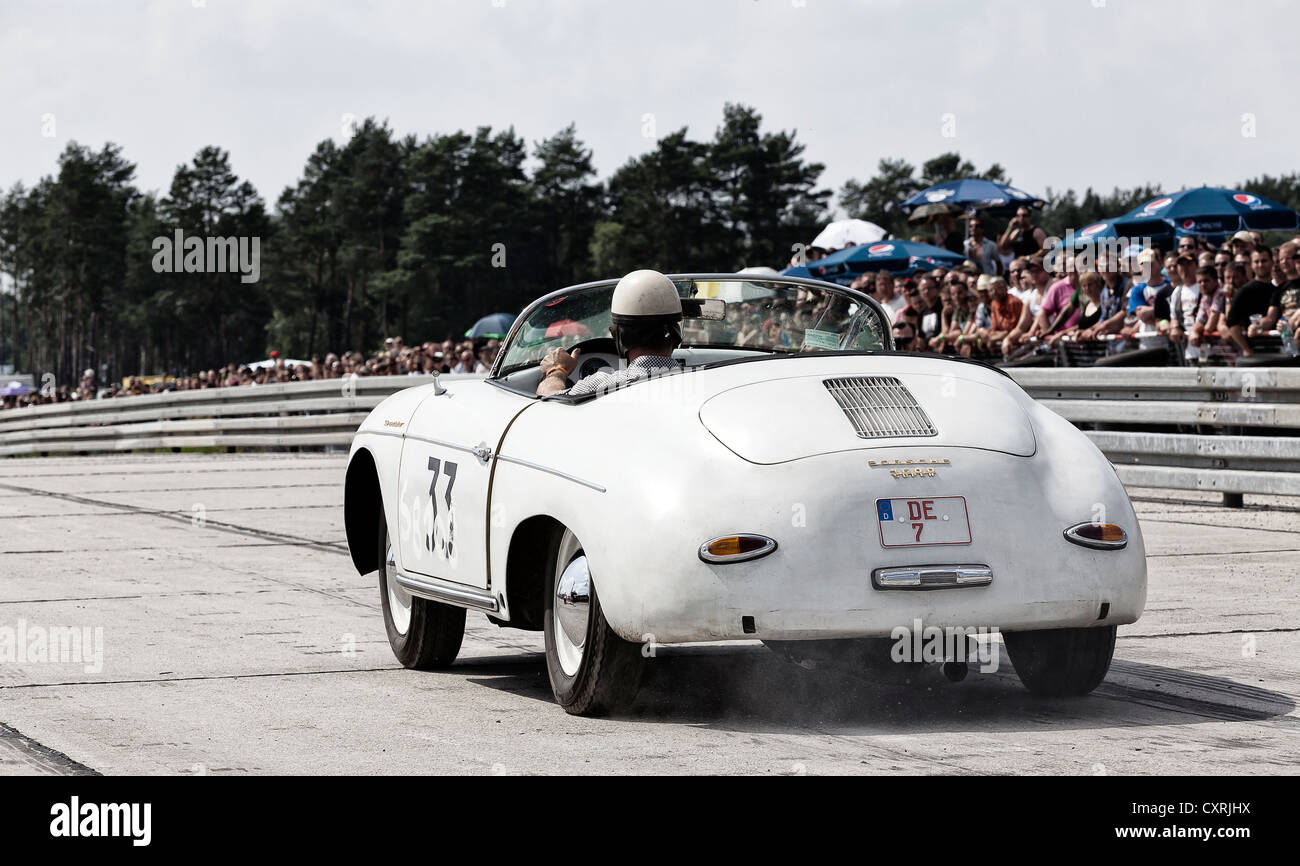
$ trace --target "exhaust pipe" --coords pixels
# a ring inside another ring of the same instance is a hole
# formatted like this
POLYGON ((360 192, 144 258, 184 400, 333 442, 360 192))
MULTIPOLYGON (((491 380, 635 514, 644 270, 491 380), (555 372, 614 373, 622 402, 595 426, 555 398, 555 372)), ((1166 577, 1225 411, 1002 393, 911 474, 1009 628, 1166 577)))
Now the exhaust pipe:
POLYGON ((969 667, 967 661, 949 661, 942 664, 941 669, 944 676, 951 682, 955 683, 963 681, 967 676, 969 672, 969 667))

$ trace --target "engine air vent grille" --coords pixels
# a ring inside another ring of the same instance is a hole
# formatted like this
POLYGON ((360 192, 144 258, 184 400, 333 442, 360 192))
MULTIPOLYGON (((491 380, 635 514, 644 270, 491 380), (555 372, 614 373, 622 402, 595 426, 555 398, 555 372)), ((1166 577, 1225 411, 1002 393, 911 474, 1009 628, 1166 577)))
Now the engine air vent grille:
POLYGON ((937 432, 932 422, 913 395, 897 378, 880 376, 834 378, 823 380, 828 391, 843 411, 860 438, 875 438, 909 436, 935 436, 937 432))

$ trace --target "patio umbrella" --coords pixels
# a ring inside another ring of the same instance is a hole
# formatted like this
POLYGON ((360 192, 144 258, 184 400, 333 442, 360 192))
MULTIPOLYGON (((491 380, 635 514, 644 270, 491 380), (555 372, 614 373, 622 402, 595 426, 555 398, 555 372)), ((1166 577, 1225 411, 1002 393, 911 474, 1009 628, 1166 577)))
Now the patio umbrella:
POLYGON ((283 360, 286 367, 299 366, 310 366, 311 362, 306 360, 296 359, 280 359, 277 357, 249 363, 246 365, 251 370, 257 370, 263 368, 274 368, 278 361, 283 360))
POLYGON ((791 266, 780 271, 779 274, 783 276, 790 276, 808 278, 813 276, 808 266, 791 266))
POLYGON ((1215 249, 1228 242, 1231 235, 1227 233, 1198 233, 1184 230, 1180 228, 1175 230, 1174 236, 1178 238, 1189 236, 1197 238, 1204 241, 1215 249))
POLYGON ((946 249, 928 244, 909 241, 891 240, 875 244, 858 246, 832 254, 809 264, 808 269, 814 277, 826 279, 852 278, 856 275, 869 272, 884 271, 907 274, 920 270, 931 270, 938 267, 953 267, 964 262, 965 258, 946 249))
POLYGON ((1258 230, 1293 230, 1300 227, 1300 216, 1297 212, 1274 201, 1243 191, 1221 188, 1202 187, 1158 197, 1133 210, 1117 221, 1117 228, 1121 234, 1130 235, 1129 222, 1158 219, 1187 234, 1204 235, 1221 235, 1243 229, 1258 230))
POLYGON ((486 338, 504 339, 515 319, 515 315, 507 313, 496 313, 484 317, 478 320, 470 329, 466 331, 464 336, 471 339, 486 338))
POLYGON ((859 219, 848 219, 831 222, 812 241, 811 246, 820 247, 824 249, 840 249, 857 245, 868 244, 883 240, 888 236, 887 230, 873 223, 859 219))
MULTIPOLYGON (((997 215, 1011 214, 1020 207, 1042 208, 1046 201, 1007 184, 976 178, 968 178, 949 181, 929 187, 904 201, 899 206, 902 211, 910 215, 918 209, 930 205, 943 204, 955 207, 969 214, 979 211, 997 215)), ((969 222, 965 229, 965 239, 969 240, 969 222)))
POLYGON ((985 211, 995 214, 1012 212, 1020 206, 1040 208, 1046 204, 1044 200, 1009 185, 983 179, 970 178, 950 181, 927 188, 907 199, 898 206, 910 216, 918 209, 927 205, 943 204, 956 207, 966 212, 985 211))
POLYGON ((908 218, 908 222, 932 221, 935 217, 947 214, 955 215, 961 213, 962 209, 958 206, 942 202, 919 205, 914 208, 908 218))
POLYGON ((1115 226, 1120 218, 1110 218, 1076 230, 1068 229, 1060 244, 1064 248, 1073 249, 1086 242, 1115 241, 1122 237, 1135 241, 1148 238, 1154 241, 1159 240, 1166 241, 1173 238, 1174 230, 1162 220, 1133 220, 1125 224, 1126 231, 1122 232, 1115 226))
POLYGON ((15 380, 8 383, 8 384, 0 388, 0 397, 10 397, 23 396, 32 392, 34 390, 21 382, 15 380))

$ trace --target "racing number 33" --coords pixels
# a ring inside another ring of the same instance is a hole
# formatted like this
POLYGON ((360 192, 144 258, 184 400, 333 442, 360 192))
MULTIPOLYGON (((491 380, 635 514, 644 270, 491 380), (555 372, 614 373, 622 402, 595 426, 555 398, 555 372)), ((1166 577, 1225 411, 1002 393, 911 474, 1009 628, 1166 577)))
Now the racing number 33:
POLYGON ((425 535, 425 547, 431 551, 437 550, 444 558, 449 558, 453 555, 454 545, 454 513, 452 509, 452 493, 459 464, 449 461, 444 462, 431 456, 428 460, 428 468, 433 474, 430 485, 429 492, 432 508, 429 533, 425 535), (438 504, 437 485, 441 473, 447 477, 444 499, 448 514, 447 531, 445 537, 439 537, 437 517, 439 509, 438 504))

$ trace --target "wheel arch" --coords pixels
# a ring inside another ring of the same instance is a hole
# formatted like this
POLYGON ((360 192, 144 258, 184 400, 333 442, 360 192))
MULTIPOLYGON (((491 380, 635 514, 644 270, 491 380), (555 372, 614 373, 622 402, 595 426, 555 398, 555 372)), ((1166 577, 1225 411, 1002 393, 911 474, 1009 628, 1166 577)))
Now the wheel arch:
POLYGON ((500 624, 527 630, 542 630, 544 620, 544 593, 549 571, 552 565, 550 552, 554 543, 566 527, 561 521, 550 515, 541 514, 526 518, 517 525, 512 534, 507 555, 505 586, 506 608, 509 612, 510 620, 500 624))
POLYGON ((345 496, 344 509, 345 533, 351 559, 359 574, 363 575, 375 570, 378 565, 373 561, 375 514, 382 513, 383 501, 378 474, 374 458, 370 451, 365 447, 357 449, 349 463, 345 480, 345 496))

